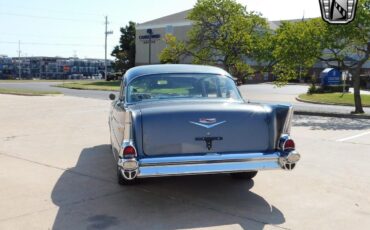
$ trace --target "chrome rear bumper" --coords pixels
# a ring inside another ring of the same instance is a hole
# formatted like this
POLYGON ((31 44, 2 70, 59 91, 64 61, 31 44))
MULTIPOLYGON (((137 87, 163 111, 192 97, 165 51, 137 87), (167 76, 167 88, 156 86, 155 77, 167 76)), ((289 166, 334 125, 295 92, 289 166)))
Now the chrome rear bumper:
POLYGON ((127 172, 132 172, 135 176, 132 178, 126 178, 129 179, 151 177, 178 176, 185 175, 210 174, 255 171, 262 170, 279 169, 292 170, 300 157, 299 153, 295 151, 284 153, 276 151, 278 152, 266 153, 249 153, 227 154, 209 154, 201 156, 162 157, 143 158, 137 161, 136 162, 137 168, 132 168, 133 163, 133 159, 131 159, 129 164, 125 160, 121 160, 118 164, 120 167, 123 176, 128 175, 127 172), (124 167, 126 165, 130 165, 130 168, 124 167))

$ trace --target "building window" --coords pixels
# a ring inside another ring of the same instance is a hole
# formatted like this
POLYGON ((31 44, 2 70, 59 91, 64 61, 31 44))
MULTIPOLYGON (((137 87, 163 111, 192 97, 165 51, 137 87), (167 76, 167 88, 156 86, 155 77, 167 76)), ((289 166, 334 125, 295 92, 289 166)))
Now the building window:
POLYGON ((166 28, 166 34, 173 34, 173 26, 171 25, 167 25, 166 28))

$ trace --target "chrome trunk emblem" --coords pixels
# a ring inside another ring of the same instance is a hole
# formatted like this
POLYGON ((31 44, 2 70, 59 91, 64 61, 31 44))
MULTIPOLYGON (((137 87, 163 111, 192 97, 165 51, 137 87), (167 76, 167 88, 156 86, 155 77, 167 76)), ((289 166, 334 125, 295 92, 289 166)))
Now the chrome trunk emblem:
POLYGON ((358 0, 319 0, 321 11, 322 19, 327 22, 331 24, 345 24, 350 22, 354 20, 355 14, 356 9, 358 0))
POLYGON ((216 118, 201 118, 200 117, 199 122, 189 121, 192 125, 193 124, 209 129, 217 126, 222 124, 226 122, 227 121, 222 121, 217 123, 217 122, 216 118))
POLYGON ((217 119, 216 121, 216 118, 200 118, 199 121, 199 123, 206 124, 211 124, 216 123, 217 119))

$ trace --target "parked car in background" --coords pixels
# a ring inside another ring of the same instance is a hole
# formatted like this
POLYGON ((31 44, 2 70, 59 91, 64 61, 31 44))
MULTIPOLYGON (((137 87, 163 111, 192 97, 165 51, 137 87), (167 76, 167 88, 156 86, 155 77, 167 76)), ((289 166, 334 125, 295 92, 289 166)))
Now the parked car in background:
POLYGON ((290 128, 293 111, 291 105, 272 105, 248 103, 243 100, 231 75, 223 70, 215 67, 192 65, 152 65, 136 67, 128 70, 121 80, 121 88, 118 98, 111 94, 112 101, 109 119, 110 136, 113 154, 117 163, 117 176, 119 184, 129 184, 135 182, 138 178, 172 176, 207 174, 230 173, 233 177, 249 179, 253 178, 259 170, 274 169, 292 170, 300 159, 300 155, 295 149, 295 144, 290 135, 290 128))
POLYGON ((100 74, 93 74, 92 77, 92 79, 98 80, 102 79, 102 75, 100 74))
POLYGON ((116 80, 120 80, 118 79, 122 78, 123 74, 122 72, 114 72, 112 73, 107 73, 106 81, 116 80))
POLYGON ((72 74, 68 76, 68 79, 75 80, 77 80, 84 79, 84 75, 82 74, 72 74))

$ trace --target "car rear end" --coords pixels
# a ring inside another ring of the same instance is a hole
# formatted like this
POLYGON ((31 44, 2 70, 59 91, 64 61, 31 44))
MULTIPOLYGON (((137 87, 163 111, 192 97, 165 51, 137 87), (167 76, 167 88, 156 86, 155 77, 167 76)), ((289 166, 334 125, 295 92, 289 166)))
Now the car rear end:
POLYGON ((300 155, 295 149, 295 144, 290 135, 290 126, 292 114, 292 107, 284 105, 266 106, 241 103, 204 103, 189 102, 185 103, 162 103, 158 105, 142 106, 128 113, 131 127, 127 133, 120 152, 119 168, 124 178, 130 180, 137 178, 208 174, 249 172, 272 169, 292 170, 300 159, 300 155))

